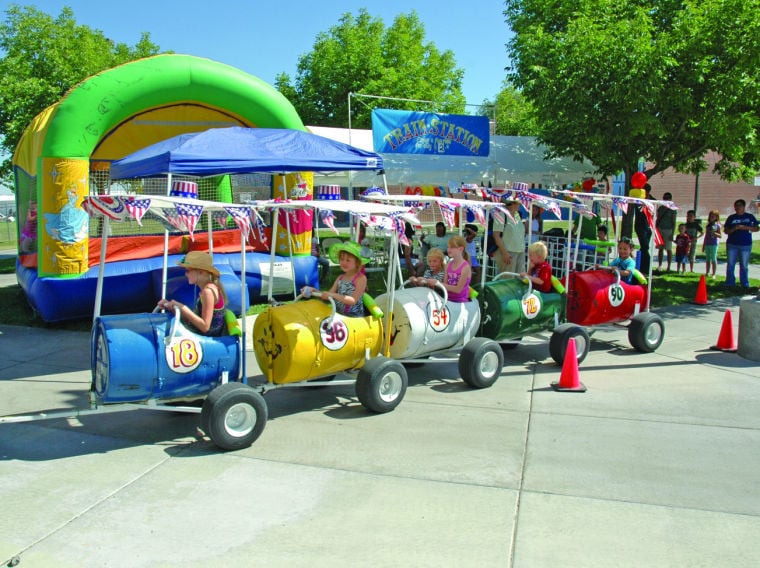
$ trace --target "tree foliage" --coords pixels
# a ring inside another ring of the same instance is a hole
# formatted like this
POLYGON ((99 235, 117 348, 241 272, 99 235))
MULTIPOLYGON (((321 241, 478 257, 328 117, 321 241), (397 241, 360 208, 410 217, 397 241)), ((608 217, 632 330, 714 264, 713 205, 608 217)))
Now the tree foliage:
MULTIPOLYGON (((143 33, 138 43, 133 47, 107 39, 101 31, 77 24, 71 8, 64 8, 56 19, 30 6, 11 5, 6 11, 5 20, 0 23, 0 127, 1 147, 3 151, 12 154, 24 131, 36 115, 59 100, 74 86, 89 76, 129 61, 156 54, 160 49, 152 43, 148 33, 143 33)), ((7 178, 11 171, 11 156, 0 165, 0 173, 7 178)))
POLYGON ((524 97, 522 93, 508 82, 504 81, 501 91, 497 94, 495 102, 485 101, 480 110, 481 114, 491 116, 493 106, 495 106, 496 127, 495 134, 509 136, 536 136, 538 132, 535 116, 531 103, 524 97))
MULTIPOLYGON (((275 85, 294 105, 304 123, 338 127, 348 127, 348 93, 434 102, 433 107, 425 110, 440 112, 463 112, 465 101, 461 88, 464 71, 456 67, 454 55, 450 50, 440 52, 432 42, 426 42, 424 26, 415 11, 397 16, 391 26, 386 28, 381 19, 372 18, 366 9, 360 9, 356 18, 349 13, 344 14, 337 25, 317 35, 312 51, 299 57, 294 83, 285 72, 277 76, 275 85)), ((415 102, 351 98, 352 127, 367 128, 371 125, 371 109, 378 105, 387 108, 419 110, 422 103, 415 102)))
POLYGON ((506 0, 505 16, 515 34, 507 46, 512 63, 507 76, 532 104, 539 129, 539 139, 553 150, 553 155, 589 159, 605 174, 624 172, 629 180, 641 157, 652 164, 647 177, 671 167, 681 172, 694 173, 705 170, 704 154, 712 149, 722 156, 715 169, 725 180, 748 180, 760 166, 760 143, 758 137, 760 94, 760 0, 506 0))

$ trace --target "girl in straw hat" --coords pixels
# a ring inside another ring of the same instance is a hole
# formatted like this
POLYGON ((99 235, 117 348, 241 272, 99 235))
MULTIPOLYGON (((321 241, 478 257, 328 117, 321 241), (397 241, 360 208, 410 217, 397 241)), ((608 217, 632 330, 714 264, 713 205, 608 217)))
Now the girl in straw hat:
POLYGON ((211 257, 208 253, 197 251, 191 251, 177 264, 186 268, 186 276, 189 283, 201 289, 194 310, 178 301, 162 299, 157 303, 160 308, 173 311, 178 307, 182 321, 193 331, 208 336, 221 336, 225 328, 224 312, 227 298, 222 284, 219 278, 220 272, 213 264, 211 257))
MULTIPOLYGON (((363 265, 370 260, 362 256, 360 245, 352 241, 333 244, 329 250, 329 255, 333 263, 338 264, 343 272, 335 281, 330 290, 322 293, 322 299, 332 298, 335 303, 337 313, 350 316, 364 316, 364 305, 362 299, 367 287, 367 280, 363 265)), ((306 286, 301 290, 306 297, 317 289, 306 286)))

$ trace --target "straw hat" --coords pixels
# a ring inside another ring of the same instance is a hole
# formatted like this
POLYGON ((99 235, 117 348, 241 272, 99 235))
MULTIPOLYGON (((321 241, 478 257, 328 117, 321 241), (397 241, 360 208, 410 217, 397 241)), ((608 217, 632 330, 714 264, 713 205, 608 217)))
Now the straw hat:
POLYGON ((329 255, 332 262, 339 265, 340 257, 340 252, 344 251, 358 258, 362 265, 367 264, 370 260, 370 259, 362 255, 362 250, 360 245, 352 241, 346 241, 348 242, 336 243, 329 247, 329 255))
POLYGON ((178 265, 188 268, 203 270, 217 277, 220 277, 220 272, 213 264, 211 256, 207 253, 199 251, 190 251, 184 258, 177 262, 178 265))

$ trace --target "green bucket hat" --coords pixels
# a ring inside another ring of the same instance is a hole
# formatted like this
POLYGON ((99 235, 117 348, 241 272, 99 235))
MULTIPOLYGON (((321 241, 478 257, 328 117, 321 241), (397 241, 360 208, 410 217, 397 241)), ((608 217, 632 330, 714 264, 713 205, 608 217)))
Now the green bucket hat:
POLYGON ((348 242, 336 243, 329 247, 329 256, 332 262, 339 265, 340 252, 344 251, 358 258, 362 265, 367 264, 370 260, 370 259, 362 255, 362 248, 358 243, 351 241, 346 241, 348 242))

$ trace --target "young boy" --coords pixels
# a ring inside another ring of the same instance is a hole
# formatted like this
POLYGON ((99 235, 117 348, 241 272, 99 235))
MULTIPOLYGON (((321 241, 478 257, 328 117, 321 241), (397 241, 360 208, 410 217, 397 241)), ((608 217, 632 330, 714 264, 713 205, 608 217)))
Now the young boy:
POLYGON ((692 245, 689 250, 688 255, 690 266, 690 272, 694 272, 694 265, 696 250, 697 247, 695 245, 697 241, 704 233, 700 220, 696 219, 695 211, 692 210, 687 211, 686 232, 690 238, 692 245))
POLYGON ((533 284, 534 289, 544 293, 552 291, 552 271, 550 263, 546 261, 548 251, 546 245, 543 241, 538 241, 529 245, 527 249, 528 254, 529 266, 528 272, 519 273, 521 278, 530 280, 533 284))
POLYGON ((676 246, 675 257, 676 255, 676 272, 686 273, 686 263, 690 256, 690 250, 696 247, 692 247, 692 239, 688 234, 686 224, 681 223, 678 227, 678 233, 674 239, 676 246))
MULTIPOLYGON (((610 247, 599 244, 597 244, 595 252, 596 262, 605 265, 609 259, 610 247)), ((597 228, 597 240, 601 243, 608 242, 608 229, 606 225, 599 225, 597 228)))
POLYGON ((635 261, 632 257, 632 253, 634 246, 630 237, 621 237, 617 246, 618 256, 610 262, 609 266, 603 266, 597 265, 596 269, 603 269, 615 272, 616 271, 620 273, 620 280, 631 285, 633 278, 633 273, 636 267, 635 261))
POLYGON ((476 283, 480 283, 480 264, 478 258, 478 251, 476 239, 478 232, 477 226, 473 224, 465 224, 464 234, 466 242, 466 251, 470 259, 472 270, 472 281, 476 283))

